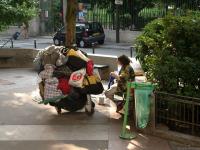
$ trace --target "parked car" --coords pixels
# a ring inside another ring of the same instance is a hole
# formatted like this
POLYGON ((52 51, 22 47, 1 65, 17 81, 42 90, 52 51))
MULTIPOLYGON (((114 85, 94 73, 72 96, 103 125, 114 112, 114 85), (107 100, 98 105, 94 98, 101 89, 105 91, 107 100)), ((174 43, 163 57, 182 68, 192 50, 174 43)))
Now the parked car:
MULTIPOLYGON (((77 46, 82 47, 91 46, 93 42, 94 43, 104 44, 105 36, 103 28, 101 24, 97 22, 77 22, 76 25, 76 42, 77 46)), ((53 38, 54 44, 58 46, 64 44, 65 40, 65 28, 63 27, 57 31, 53 38)))

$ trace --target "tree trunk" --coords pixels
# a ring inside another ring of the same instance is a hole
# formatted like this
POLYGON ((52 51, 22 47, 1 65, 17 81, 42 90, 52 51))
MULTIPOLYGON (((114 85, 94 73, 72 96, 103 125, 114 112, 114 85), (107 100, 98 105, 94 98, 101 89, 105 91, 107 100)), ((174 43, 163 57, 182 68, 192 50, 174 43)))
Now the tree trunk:
POLYGON ((74 44, 75 44, 76 39, 75 35, 76 37, 75 32, 76 20, 77 4, 77 0, 67 0, 67 9, 66 13, 67 11, 66 16, 66 35, 65 46, 70 47, 74 44))

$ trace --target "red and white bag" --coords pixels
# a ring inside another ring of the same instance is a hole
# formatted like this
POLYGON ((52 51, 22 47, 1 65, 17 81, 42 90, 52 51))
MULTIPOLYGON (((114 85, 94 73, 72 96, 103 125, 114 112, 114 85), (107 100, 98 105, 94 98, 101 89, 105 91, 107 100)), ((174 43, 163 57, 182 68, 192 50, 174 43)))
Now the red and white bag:
POLYGON ((73 86, 74 87, 78 87, 82 88, 83 82, 84 77, 86 73, 86 69, 84 68, 85 69, 81 69, 72 73, 69 80, 69 85, 73 86))

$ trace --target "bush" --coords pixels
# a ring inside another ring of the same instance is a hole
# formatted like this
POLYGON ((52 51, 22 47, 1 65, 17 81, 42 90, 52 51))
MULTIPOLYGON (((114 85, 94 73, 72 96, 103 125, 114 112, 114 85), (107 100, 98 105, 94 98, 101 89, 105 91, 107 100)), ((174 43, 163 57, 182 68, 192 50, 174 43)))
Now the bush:
POLYGON ((142 35, 137 38, 136 42, 136 46, 137 58, 140 62, 145 72, 147 72, 147 77, 149 81, 156 82, 158 85, 158 90, 167 92, 189 96, 200 97, 200 33, 200 17, 199 13, 192 13, 188 15, 183 17, 178 17, 170 15, 162 19, 155 20, 147 25, 144 30, 142 35))
POLYGON ((161 17, 165 15, 166 14, 165 9, 161 8, 155 8, 157 7, 153 8, 145 8, 140 11, 138 15, 140 17, 145 18, 143 19, 156 18, 161 17))

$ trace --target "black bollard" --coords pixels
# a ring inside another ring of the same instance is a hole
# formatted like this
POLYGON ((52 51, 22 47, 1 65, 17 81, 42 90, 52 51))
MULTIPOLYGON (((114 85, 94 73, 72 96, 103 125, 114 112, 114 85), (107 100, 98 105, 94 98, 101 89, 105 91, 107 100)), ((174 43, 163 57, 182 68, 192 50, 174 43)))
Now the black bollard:
POLYGON ((11 39, 11 48, 15 47, 13 45, 13 41, 11 37, 10 41, 11 39))
POLYGON ((37 44, 35 39, 34 41, 34 46, 35 50, 37 48, 37 44))
POLYGON ((132 45, 130 48, 130 56, 133 57, 133 51, 134 47, 132 45))
POLYGON ((96 44, 92 43, 92 48, 93 54, 95 54, 95 50, 94 45, 96 44))

